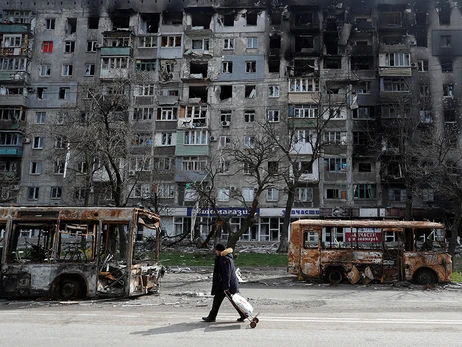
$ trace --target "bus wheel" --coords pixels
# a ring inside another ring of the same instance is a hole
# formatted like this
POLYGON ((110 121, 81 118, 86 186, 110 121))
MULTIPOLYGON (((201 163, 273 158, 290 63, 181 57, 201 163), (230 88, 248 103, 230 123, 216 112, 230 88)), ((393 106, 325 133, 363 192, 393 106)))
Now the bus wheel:
POLYGON ((58 298, 62 299, 63 300, 78 299, 82 298, 83 288, 81 283, 78 279, 70 277, 71 278, 63 278, 60 283, 58 287, 57 294, 58 298))
POLYGON ((327 277, 329 283, 335 284, 339 284, 343 279, 343 274, 341 270, 336 268, 329 270, 327 277))
POLYGON ((417 271, 414 277, 414 278, 418 284, 423 285, 425 285, 436 282, 435 281, 435 277, 432 271, 428 269, 421 269, 417 271))

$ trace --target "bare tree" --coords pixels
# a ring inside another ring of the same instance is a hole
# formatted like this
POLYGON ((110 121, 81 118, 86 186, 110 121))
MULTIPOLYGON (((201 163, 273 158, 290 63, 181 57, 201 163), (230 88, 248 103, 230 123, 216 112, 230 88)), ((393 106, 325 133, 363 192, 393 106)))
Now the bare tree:
POLYGON ((309 103, 312 109, 308 110, 296 110, 296 105, 292 106, 291 114, 287 120, 278 125, 271 123, 264 123, 260 124, 264 134, 274 141, 279 150, 282 154, 281 177, 284 181, 287 193, 287 197, 283 222, 280 235, 280 242, 277 252, 284 253, 288 252, 288 232, 291 220, 291 214, 295 201, 297 188, 306 182, 305 176, 311 174, 315 166, 321 158, 325 149, 329 146, 343 146, 341 139, 325 136, 325 132, 329 129, 330 125, 350 103, 351 94, 346 86, 341 94, 335 94, 327 88, 318 93, 313 93, 309 103))
POLYGON ((240 237, 255 223, 259 206, 260 199, 265 190, 275 186, 280 180, 282 173, 276 165, 279 161, 278 147, 274 140, 263 133, 248 137, 244 143, 236 142, 231 147, 224 149, 222 154, 229 160, 229 176, 240 177, 241 186, 231 187, 218 187, 218 174, 223 172, 223 160, 209 160, 207 174, 202 182, 196 182, 193 187, 198 195, 200 206, 206 206, 214 212, 216 220, 215 227, 209 235, 208 240, 215 233, 223 232, 228 234, 227 246, 234 249, 240 237), (246 208, 247 212, 240 227, 236 232, 232 230, 229 219, 221 213, 218 204, 218 194, 227 194, 229 198, 239 202, 246 208))
POLYGON ((445 209, 447 216, 452 215, 446 222, 449 227, 450 232, 449 245, 449 253, 454 256, 457 245, 457 236, 459 235, 462 222, 462 145, 460 141, 460 133, 459 126, 454 123, 448 123, 443 126, 433 126, 429 127, 422 137, 423 141, 415 150, 417 160, 417 164, 413 173, 420 184, 421 190, 430 189, 430 192, 435 192, 435 197, 445 209))

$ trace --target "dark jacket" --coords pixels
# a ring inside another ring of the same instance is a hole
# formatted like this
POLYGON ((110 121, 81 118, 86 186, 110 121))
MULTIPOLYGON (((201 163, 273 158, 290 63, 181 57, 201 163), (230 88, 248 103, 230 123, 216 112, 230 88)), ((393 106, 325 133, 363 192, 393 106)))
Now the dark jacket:
POLYGON ((220 255, 215 258, 215 263, 214 267, 212 289, 211 294, 214 295, 225 290, 229 290, 229 292, 233 294, 239 292, 238 281, 236 274, 236 271, 232 254, 233 251, 232 248, 228 248, 222 251, 220 255))

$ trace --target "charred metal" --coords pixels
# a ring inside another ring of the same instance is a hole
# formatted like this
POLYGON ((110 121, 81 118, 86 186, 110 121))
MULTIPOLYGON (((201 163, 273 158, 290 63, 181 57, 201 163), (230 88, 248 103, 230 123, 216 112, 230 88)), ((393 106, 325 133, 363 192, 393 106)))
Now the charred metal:
MULTIPOLYGON (((0 229, 5 231, 5 236, 0 245, 1 272, 0 297, 53 297, 63 299, 73 299, 85 297, 99 297, 103 296, 124 297, 153 293, 159 290, 160 279, 164 273, 164 268, 154 261, 142 259, 136 251, 136 236, 144 227, 159 232, 159 216, 149 211, 130 208, 59 208, 55 207, 33 208, 10 208, 0 208, 0 229)), ((157 248, 155 259, 159 259, 157 248)))
POLYGON ((446 238, 444 232, 445 228, 442 224, 430 222, 400 221, 318 220, 301 220, 292 224, 291 237, 289 248, 289 272, 296 275, 301 279, 322 279, 328 282, 337 283, 347 280, 352 284, 359 283, 367 284, 373 281, 380 283, 398 281, 414 281, 420 284, 441 283, 452 281, 452 264, 451 257, 446 251, 446 238))

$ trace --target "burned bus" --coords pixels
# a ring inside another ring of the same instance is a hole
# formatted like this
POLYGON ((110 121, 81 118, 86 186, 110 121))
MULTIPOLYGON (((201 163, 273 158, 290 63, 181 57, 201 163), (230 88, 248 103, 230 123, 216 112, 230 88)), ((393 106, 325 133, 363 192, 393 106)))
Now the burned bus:
POLYGON ((452 262, 451 257, 446 251, 447 245, 444 226, 439 223, 423 221, 369 220, 324 220, 306 219, 291 223, 291 230, 288 257, 288 271, 302 279, 319 279, 336 284, 347 280, 351 283, 368 283, 374 281, 382 282, 403 281, 412 281, 423 284, 451 282, 452 278, 452 262))
POLYGON ((139 259, 135 250, 136 237, 145 227, 158 233, 160 220, 159 216, 149 211, 133 208, 46 207, 0 207, 0 294, 0 298, 27 297, 37 297, 65 299, 91 298, 108 296, 115 297, 127 297, 156 292, 164 269, 152 260, 139 259))

